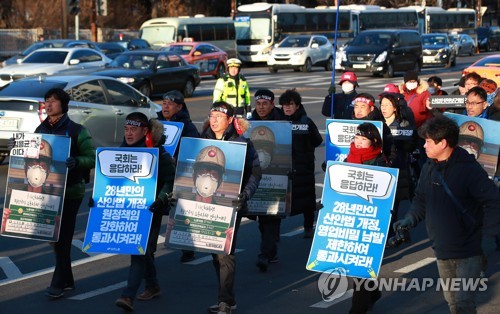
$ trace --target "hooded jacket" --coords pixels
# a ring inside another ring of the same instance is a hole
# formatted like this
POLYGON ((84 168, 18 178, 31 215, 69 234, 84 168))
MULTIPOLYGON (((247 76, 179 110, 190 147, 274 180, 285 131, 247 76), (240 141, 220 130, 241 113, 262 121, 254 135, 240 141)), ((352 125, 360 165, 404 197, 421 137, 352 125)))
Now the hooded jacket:
POLYGON ((316 125, 307 115, 303 105, 300 105, 296 112, 291 116, 285 116, 285 120, 292 122, 292 167, 293 171, 292 186, 292 196, 291 215, 301 214, 304 210, 316 208, 315 177, 315 149, 324 141, 316 125))
POLYGON ((422 80, 420 80, 416 89, 411 91, 408 91, 404 83, 399 86, 401 94, 403 94, 408 106, 413 112, 417 129, 422 125, 424 121, 431 117, 431 111, 427 109, 426 104, 426 100, 430 97, 430 93, 428 91, 428 83, 422 80))
POLYGON ((71 137, 70 156, 75 158, 78 162, 77 166, 68 172, 65 194, 65 198, 74 199, 83 198, 85 191, 85 181, 88 181, 91 169, 95 168, 95 150, 92 138, 88 130, 83 126, 71 120, 66 112, 55 125, 51 125, 48 117, 35 129, 35 133, 51 134, 58 135, 63 135, 71 137))
POLYGON ((447 161, 440 162, 430 159, 424 164, 410 209, 406 216, 412 220, 413 227, 425 218, 428 236, 433 243, 432 247, 438 259, 461 259, 482 255, 481 244, 481 235, 494 236, 500 234, 500 198, 498 189, 472 155, 460 147, 456 147, 447 161), (437 172, 439 172, 454 196, 470 215, 464 214, 455 204, 445 190, 437 172))
MULTIPOLYGON (((243 178, 240 193, 246 193, 249 199, 253 196, 259 185, 262 175, 258 154, 251 140, 239 135, 233 125, 234 124, 230 124, 224 133, 221 140, 226 141, 242 142, 247 143, 246 155, 243 173, 243 178)), ((203 138, 217 140, 215 133, 211 129, 208 119, 204 124, 204 127, 201 136, 203 138)), ((238 118, 234 118, 237 119, 242 131, 242 134, 246 132, 249 128, 249 123, 246 119, 238 118)))

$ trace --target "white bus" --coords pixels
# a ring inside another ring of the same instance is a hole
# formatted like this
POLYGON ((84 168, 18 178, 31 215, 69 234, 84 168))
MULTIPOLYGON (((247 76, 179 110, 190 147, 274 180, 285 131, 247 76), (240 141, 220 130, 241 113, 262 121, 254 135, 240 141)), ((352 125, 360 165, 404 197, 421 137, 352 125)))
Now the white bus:
MULTIPOLYGON (((270 52, 275 45, 288 35, 311 34, 324 35, 332 42, 334 41, 337 16, 337 7, 328 7, 306 8, 292 4, 278 4, 256 3, 252 4, 239 6, 235 16, 236 38, 238 54, 242 62, 266 62, 270 52)), ((353 38, 362 30, 378 28, 418 28, 418 13, 414 10, 384 9, 378 6, 368 6, 350 5, 348 6, 340 6, 337 39, 339 46, 353 38)))
POLYGON ((446 10, 440 7, 432 7, 411 6, 400 8, 407 10, 412 9, 418 12, 420 28, 422 28, 424 33, 445 33, 452 34, 461 33, 466 34, 472 37, 477 45, 477 13, 474 9, 466 8, 451 8, 446 10))
POLYGON ((181 41, 188 39, 197 42, 208 42, 218 47, 228 53, 229 57, 236 57, 236 46, 234 21, 228 17, 207 17, 198 15, 194 17, 168 17, 151 19, 143 23, 140 28, 139 37, 147 41, 154 47, 163 47, 170 43, 181 41))

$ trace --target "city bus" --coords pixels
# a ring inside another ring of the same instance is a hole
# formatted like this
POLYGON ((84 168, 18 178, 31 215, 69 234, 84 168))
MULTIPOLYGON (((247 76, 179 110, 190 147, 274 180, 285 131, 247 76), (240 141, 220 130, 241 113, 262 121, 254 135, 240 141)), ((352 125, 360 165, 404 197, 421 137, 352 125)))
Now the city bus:
POLYGON ((140 28, 139 37, 147 41, 154 47, 164 47, 170 43, 186 41, 207 42, 212 44, 225 51, 231 57, 236 57, 236 41, 234 21, 228 17, 206 17, 199 14, 194 17, 167 17, 151 19, 143 23, 140 28))
MULTIPOLYGON (((333 44, 337 17, 337 8, 333 6, 328 7, 324 6, 313 8, 306 8, 292 4, 279 4, 256 3, 252 4, 239 6, 235 15, 236 39, 239 58, 244 62, 266 62, 272 48, 284 38, 289 35, 325 35, 333 44)), ((380 6, 370 5, 348 5, 339 7, 339 17, 337 39, 339 47, 356 36, 360 30, 379 28, 418 28, 418 13, 414 10, 384 9, 380 6)))
POLYGON ((477 47, 477 13, 474 9, 468 8, 451 8, 446 10, 440 7, 430 7, 410 6, 401 8, 405 10, 412 9, 418 12, 419 20, 419 27, 423 29, 423 33, 431 33, 466 34, 473 38, 477 47))

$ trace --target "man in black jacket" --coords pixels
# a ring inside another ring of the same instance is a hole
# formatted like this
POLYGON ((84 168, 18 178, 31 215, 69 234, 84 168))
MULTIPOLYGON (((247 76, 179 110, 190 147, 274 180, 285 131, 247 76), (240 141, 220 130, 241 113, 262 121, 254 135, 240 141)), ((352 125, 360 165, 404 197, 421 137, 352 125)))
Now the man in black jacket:
MULTIPOLYGON (((339 83, 342 89, 342 93, 338 93, 334 94, 333 105, 333 113, 332 110, 332 98, 331 94, 325 97, 322 109, 322 113, 324 116, 331 117, 337 119, 351 119, 353 109, 353 105, 352 101, 356 98, 358 94, 355 88, 359 86, 357 80, 355 73, 351 72, 344 72, 341 77, 339 83)), ((335 90, 334 86, 332 85, 331 89, 335 90)))
POLYGON ((496 249, 495 237, 500 232, 500 200, 498 188, 494 184, 480 165, 468 152, 458 146, 459 127, 454 121, 444 116, 439 116, 426 120, 419 130, 419 135, 425 139, 425 151, 429 158, 423 167, 410 209, 405 218, 394 223, 393 228, 398 230, 415 226, 425 218, 428 235, 436 256, 439 274, 444 282, 458 278, 461 285, 457 290, 455 285, 449 289, 444 288, 443 292, 451 313, 476 313, 475 292, 464 286, 468 280, 478 280, 481 267, 481 254, 488 255, 496 249))
MULTIPOLYGON (((184 124, 181 135, 181 139, 184 137, 200 138, 200 135, 196 127, 191 120, 189 112, 182 93, 176 90, 172 90, 163 95, 162 110, 157 113, 159 120, 177 122, 181 122, 184 124)), ((186 263, 195 259, 194 251, 186 250, 182 250, 182 254, 180 259, 181 263, 186 263)), ((178 145, 173 157, 176 162, 180 150, 178 145)))

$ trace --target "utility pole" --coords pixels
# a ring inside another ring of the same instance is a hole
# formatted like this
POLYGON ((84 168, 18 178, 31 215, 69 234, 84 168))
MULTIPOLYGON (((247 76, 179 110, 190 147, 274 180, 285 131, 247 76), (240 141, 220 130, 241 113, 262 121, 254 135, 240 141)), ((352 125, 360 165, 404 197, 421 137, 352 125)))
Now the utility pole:
POLYGON ((68 36, 68 31, 67 12, 67 1, 65 0, 60 0, 61 2, 61 6, 62 12, 61 16, 62 20, 61 31, 61 38, 66 39, 68 36))
POLYGON ((96 20, 97 22, 97 17, 96 0, 92 0, 91 3, 91 8, 90 23, 91 37, 91 41, 96 42, 97 42, 97 27, 96 20))
POLYGON ((482 4, 482 0, 478 0, 477 9, 477 27, 481 27, 482 25, 482 17, 481 10, 482 4))

